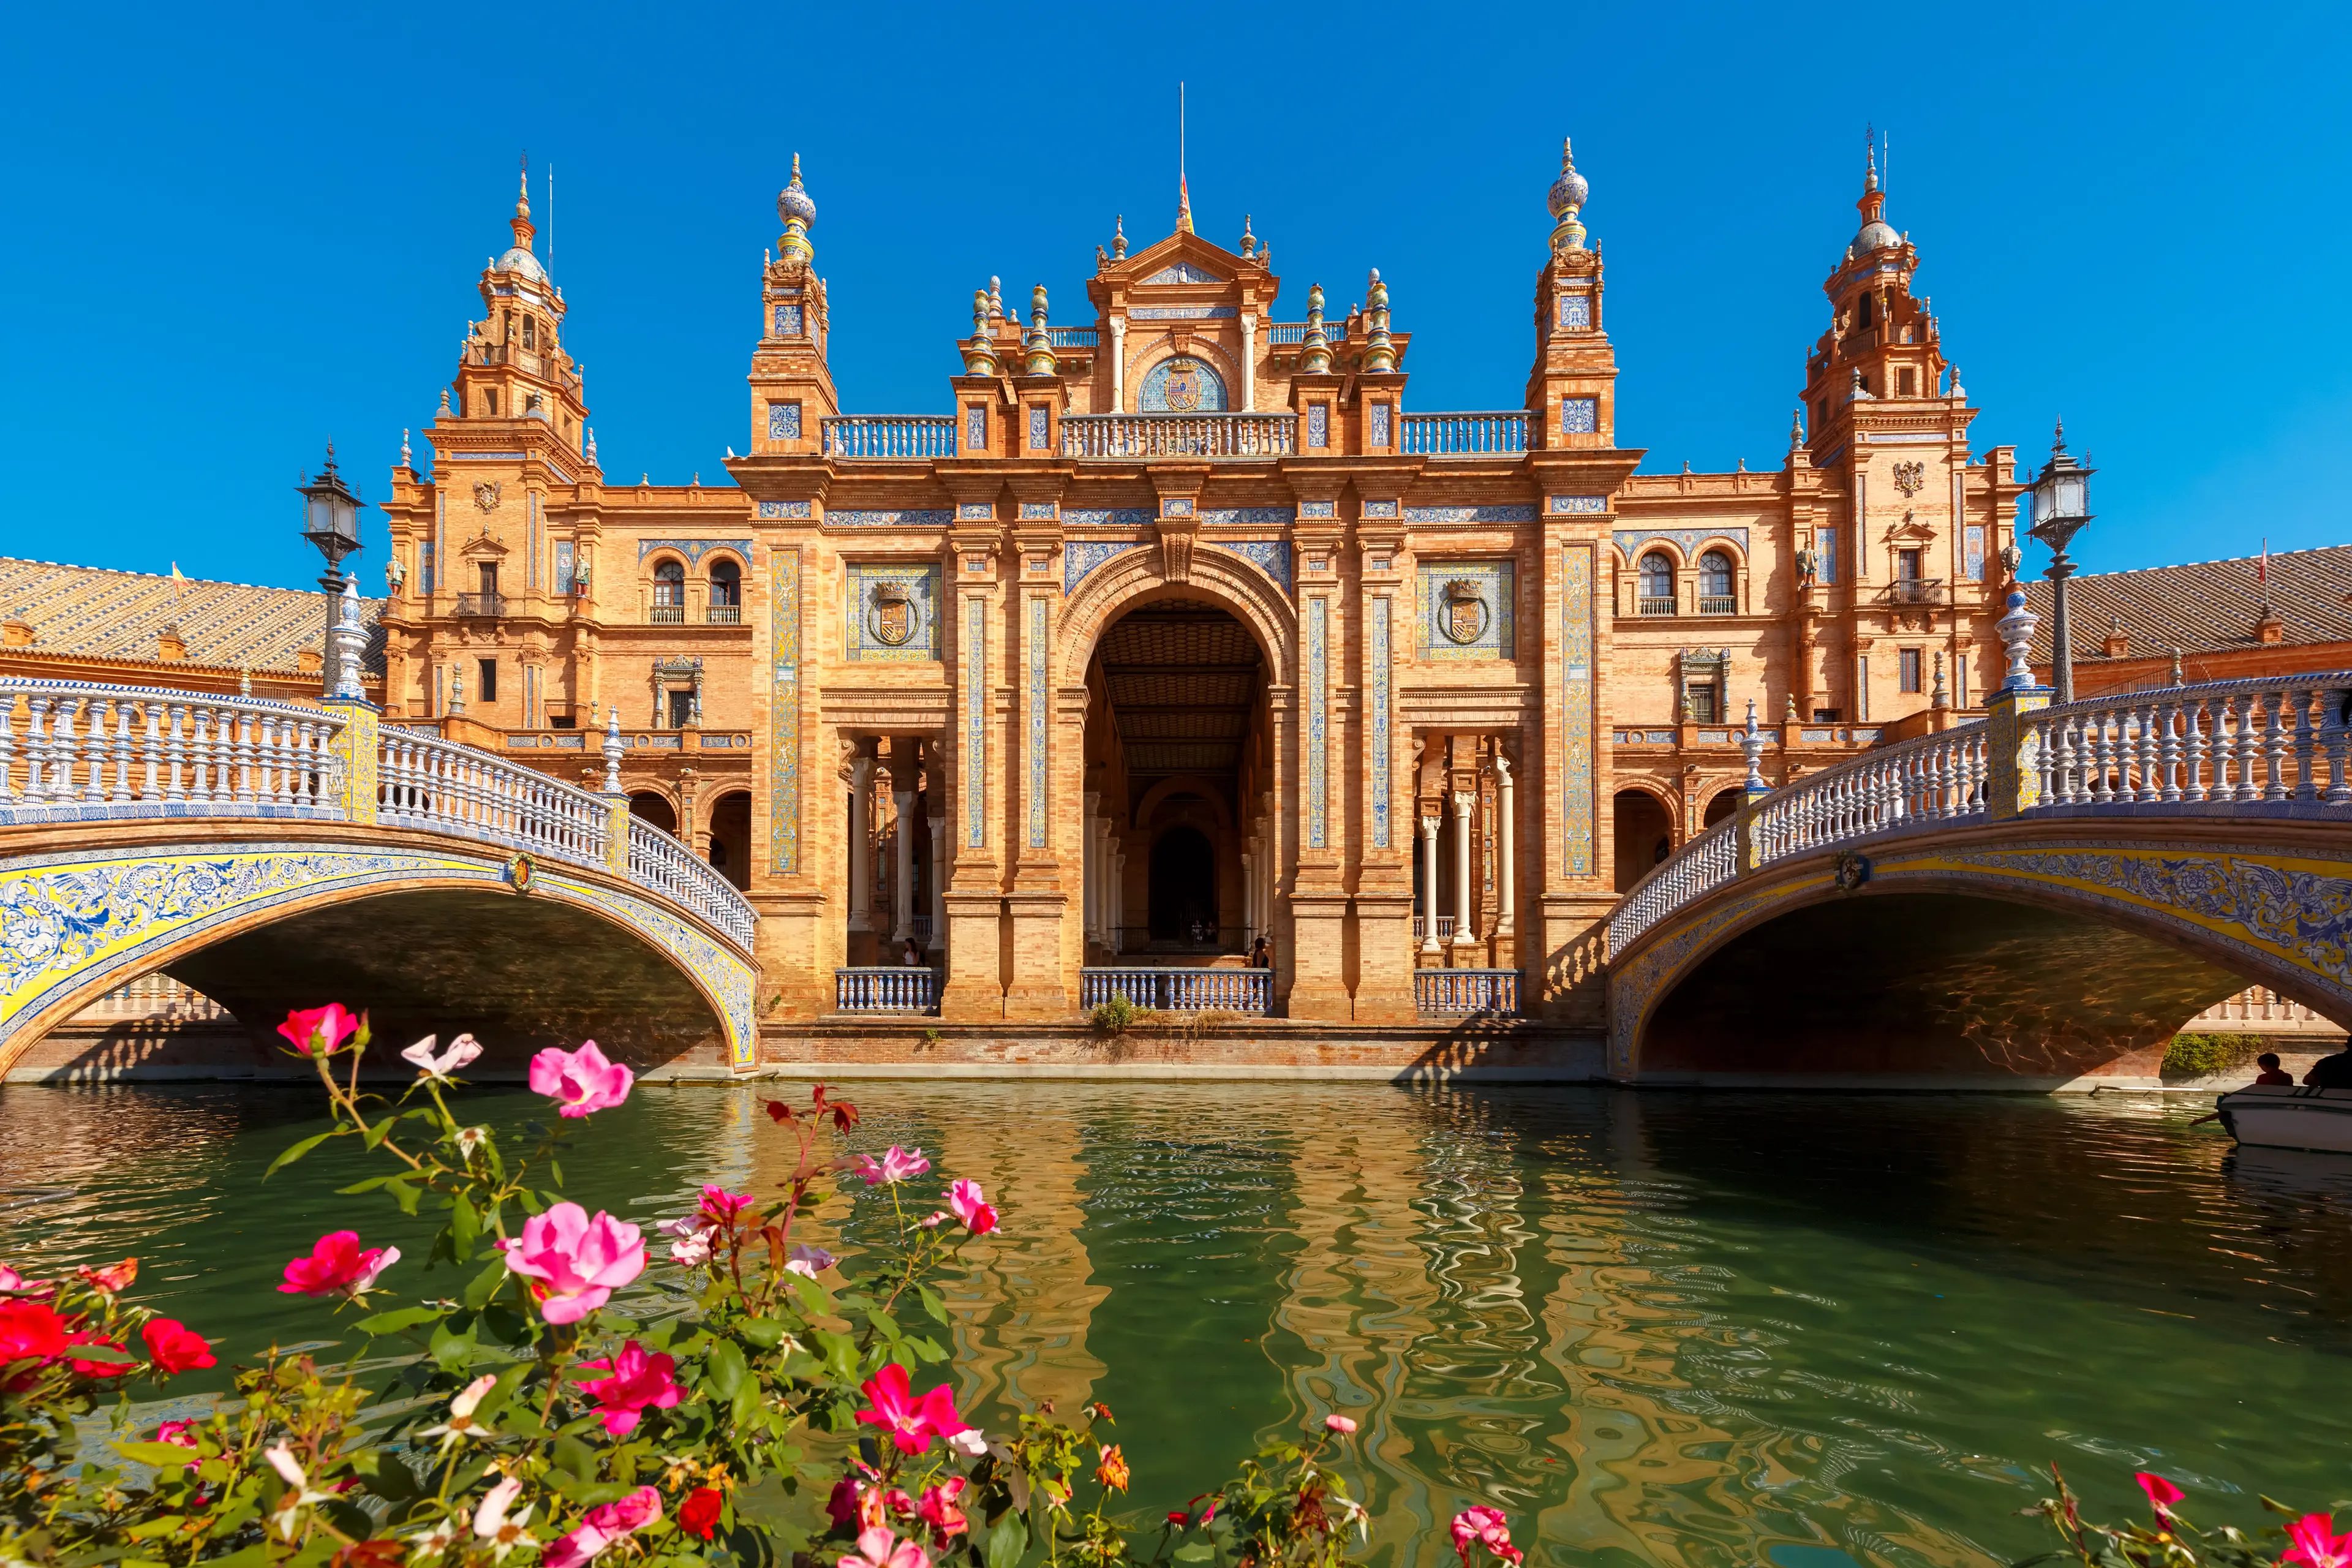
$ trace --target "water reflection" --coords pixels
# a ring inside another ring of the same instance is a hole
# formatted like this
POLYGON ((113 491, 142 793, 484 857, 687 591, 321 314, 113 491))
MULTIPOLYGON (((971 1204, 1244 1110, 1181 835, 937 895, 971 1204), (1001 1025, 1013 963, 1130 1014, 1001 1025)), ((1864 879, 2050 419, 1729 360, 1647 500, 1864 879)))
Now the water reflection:
MULTIPOLYGON (((892 1084, 866 1087, 860 1146, 921 1143, 947 1172, 983 1182, 1005 1220, 945 1290, 964 1405, 1001 1426, 1014 1409, 1109 1400, 1150 1504, 1173 1503, 1213 1484, 1259 1441, 1344 1411, 1361 1424, 1351 1449, 1380 1564, 1436 1568, 1452 1558, 1443 1521, 1471 1500, 1505 1507, 1536 1563, 1798 1568, 2006 1562, 2043 1548, 2038 1523, 2014 1519, 2052 1458, 2120 1513, 2135 1467, 2180 1479, 2202 1516, 2255 1524, 2254 1491, 2311 1500, 2339 1493, 2352 1316, 2352 1161, 2230 1149, 2187 1108, 2139 1102, 1255 1088, 892 1084)), ((193 1088, 0 1091, 0 1257, 45 1270, 138 1252, 166 1310, 228 1331, 236 1353, 323 1332, 316 1307, 273 1293, 278 1264, 333 1221, 421 1252, 425 1224, 327 1194, 359 1167, 333 1146, 264 1186, 267 1160, 315 1124, 298 1093, 193 1088)), ((790 1177, 794 1150, 748 1090, 651 1090, 580 1133, 566 1171, 581 1200, 647 1221, 684 1210, 703 1179, 770 1194, 790 1177)), ((800 1222, 798 1235, 854 1258, 888 1224, 889 1194, 852 1188, 800 1222)), ((540 1102, 505 1091, 470 1097, 481 1120, 519 1129, 540 1102)))

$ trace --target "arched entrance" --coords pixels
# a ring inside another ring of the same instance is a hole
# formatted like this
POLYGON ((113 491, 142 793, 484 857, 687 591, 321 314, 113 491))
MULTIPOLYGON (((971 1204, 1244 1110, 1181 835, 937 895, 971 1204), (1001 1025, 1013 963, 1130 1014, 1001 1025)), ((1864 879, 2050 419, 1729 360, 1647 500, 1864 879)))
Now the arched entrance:
POLYGON ((665 796, 655 791, 637 791, 629 795, 630 815, 674 835, 677 827, 677 818, 675 809, 665 796))
POLYGON ((1645 790, 1629 789, 1618 792, 1614 798, 1615 876, 1617 891, 1628 892, 1653 867, 1666 858, 1672 850, 1672 822, 1663 803, 1645 790))
POLYGON ((1250 850, 1263 803, 1273 779, 1265 707, 1265 660, 1250 628, 1219 604, 1177 592, 1136 602, 1105 628, 1097 642, 1087 674, 1087 788, 1095 796, 1087 945, 1094 956, 1156 954, 1176 963, 1234 961, 1269 924, 1271 849, 1250 850))

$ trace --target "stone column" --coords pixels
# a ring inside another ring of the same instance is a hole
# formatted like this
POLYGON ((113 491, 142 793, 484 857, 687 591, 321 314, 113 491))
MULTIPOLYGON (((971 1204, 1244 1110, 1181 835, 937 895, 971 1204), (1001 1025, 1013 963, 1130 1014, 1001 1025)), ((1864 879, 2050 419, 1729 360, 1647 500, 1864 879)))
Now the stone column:
POLYGON ((1423 847, 1423 910, 1424 923, 1424 938, 1420 949, 1423 952, 1433 954, 1439 952, 1438 921, 1439 869, 1437 838, 1441 817, 1432 815, 1420 818, 1423 847))
POLYGON ((1110 317, 1111 348, 1111 365, 1113 379, 1113 413, 1126 413, 1124 346, 1126 320, 1121 314, 1110 317))
POLYGON ((1101 875, 1100 856, 1096 829, 1098 792, 1088 791, 1083 794, 1081 859, 1083 929, 1087 941, 1095 940, 1101 929, 1099 895, 1101 875))
MULTIPOLYGON (((1243 945, 1246 952, 1255 932, 1255 891, 1253 878, 1252 855, 1246 847, 1242 850, 1240 857, 1242 891, 1244 900, 1243 913, 1243 945)), ((1252 841, 1244 839, 1245 845, 1252 841)))
POLYGON ((870 930, 869 893, 871 881, 870 849, 870 797, 876 765, 875 758, 860 753, 851 763, 850 852, 849 925, 851 931, 862 935, 870 930))
POLYGON ((1455 931, 1453 943, 1458 947, 1475 943, 1472 903, 1471 816, 1477 798, 1474 791, 1459 791, 1453 793, 1455 875, 1455 931))
POLYGON ((1109 928, 1106 934, 1108 946, 1113 953, 1123 952, 1124 900, 1124 865, 1126 857, 1123 850, 1114 850, 1108 857, 1108 869, 1110 874, 1109 904, 1109 928))
POLYGON ((1496 783, 1497 812, 1499 818, 1498 853, 1499 862, 1499 905, 1496 932, 1499 937, 1516 935, 1515 828, 1514 787, 1509 761, 1498 749, 1493 763, 1496 783))
POLYGON ((928 817, 930 838, 932 874, 929 900, 932 931, 927 952, 940 952, 946 947, 946 929, 944 912, 944 868, 946 864, 945 834, 946 819, 942 815, 928 817))
MULTIPOLYGON (((915 792, 902 789, 894 793, 896 810, 894 824, 894 883, 895 921, 891 936, 894 947, 912 936, 912 887, 913 845, 910 829, 917 797, 915 792)), ((889 955, 889 962, 896 963, 899 955, 895 952, 889 955)))
POLYGON ((1244 309, 1239 321, 1242 337, 1242 380, 1241 397, 1238 411, 1244 414, 1254 412, 1255 334, 1256 321, 1254 309, 1244 309))

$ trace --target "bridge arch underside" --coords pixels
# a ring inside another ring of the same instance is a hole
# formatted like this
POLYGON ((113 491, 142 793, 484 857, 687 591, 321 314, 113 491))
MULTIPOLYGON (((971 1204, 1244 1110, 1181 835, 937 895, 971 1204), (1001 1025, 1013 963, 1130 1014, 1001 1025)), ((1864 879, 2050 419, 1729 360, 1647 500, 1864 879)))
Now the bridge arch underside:
POLYGON ((383 872, 383 855, 353 858, 328 845, 214 846, 206 853, 101 851, 10 868, 0 898, 18 933, 47 922, 58 934, 37 961, 23 947, 0 979, 15 983, 0 1022, 0 1068, 16 1079, 268 1075, 303 1069, 280 1050, 276 1027, 289 1010, 334 1001, 372 1015, 371 1068, 408 1076, 396 1052, 421 1036, 473 1033, 487 1049, 467 1078, 520 1078, 537 1049, 593 1037, 609 1055, 637 1068, 726 1072, 751 1039, 751 970, 699 932, 627 893, 566 874, 541 873, 528 893, 516 893, 498 862, 444 853, 405 875, 383 872), (236 1029, 173 1029, 128 1020, 99 1029, 57 1027, 115 986, 158 970, 215 1000, 235 1018, 236 1029), (255 869, 257 858, 289 869, 255 869))
POLYGON ((1864 843, 1864 852, 1785 863, 1721 887, 1651 929, 1610 966, 1611 1066, 1620 1079, 1654 1082, 1979 1081, 1986 1087, 2050 1088, 2082 1079, 2153 1080, 2169 1037, 2203 1008, 2252 983, 2269 987, 2343 1026, 2352 1019, 2352 853, 2334 828, 2287 820, 2259 825, 2109 820, 2097 825, 2013 823, 1970 828, 1934 839, 1864 843))

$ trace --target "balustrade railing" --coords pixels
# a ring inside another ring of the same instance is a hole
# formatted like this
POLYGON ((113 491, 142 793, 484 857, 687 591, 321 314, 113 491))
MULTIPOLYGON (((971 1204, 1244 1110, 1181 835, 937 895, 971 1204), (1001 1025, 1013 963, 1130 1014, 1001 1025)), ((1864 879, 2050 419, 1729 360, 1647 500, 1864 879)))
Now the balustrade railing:
POLYGON ((1253 968, 1195 968, 1121 966, 1084 968, 1081 973, 1081 1004, 1088 1010, 1122 994, 1135 1006, 1162 1011, 1193 1012, 1215 1010, 1264 1016, 1269 1010, 1271 970, 1253 968))
POLYGON ((1517 970, 1485 969, 1421 969, 1413 972, 1416 1011, 1424 1016, 1516 1015, 1519 1009, 1520 972, 1517 970))
MULTIPOLYGON (((2250 815, 2314 816, 2352 824, 2352 670, 2265 678, 2114 694, 2018 715, 2018 752, 2034 790, 2020 794, 2019 816, 2050 814, 2250 815)), ((1758 867, 1805 853, 1988 816, 1992 780, 1991 726, 1976 720, 1951 730, 1868 752, 1765 795, 1747 827, 1758 867)), ((1622 900, 1610 921, 1611 952, 1620 953, 1665 916, 1738 875, 1737 817, 1717 825, 1653 870, 1622 900)))
MULTIPOLYGON (((1438 939, 1441 942, 1452 941, 1457 924, 1457 917, 1449 915, 1436 916, 1438 939)), ((1428 917, 1415 914, 1412 919, 1412 935, 1416 942, 1426 939, 1428 917)))
POLYGON ((952 416, 850 416, 825 417, 821 424, 825 456, 845 458, 918 458, 956 456, 956 419, 952 416))
POLYGON ((719 870, 665 831, 634 817, 629 820, 628 870, 631 882, 663 894, 698 913, 749 948, 753 939, 757 918, 740 890, 719 870))
POLYGON ((447 740, 407 731, 383 730, 378 739, 378 819, 392 825, 470 837, 577 865, 608 866, 611 806, 603 798, 534 770, 447 740))
POLYGON ((332 747, 343 721, 321 710, 246 698, 211 698, 181 691, 49 680, 0 679, 0 822, 111 814, 109 808, 139 805, 138 815, 339 816, 342 766, 332 747))
POLYGON ((1080 458, 1258 458, 1291 455, 1297 448, 1296 415, 1226 414, 1179 415, 1144 414, 1071 416, 1061 421, 1061 456, 1080 458))
MULTIPOLYGON (((1305 342, 1308 323, 1301 322, 1270 322, 1267 342, 1272 346, 1296 345, 1305 342)), ((1336 344, 1349 341, 1345 321, 1323 322, 1323 331, 1327 343, 1336 344)))
POLYGON ((1055 349, 1073 348, 1090 348, 1098 346, 1099 329, 1091 327, 1065 327, 1048 326, 1047 333, 1050 345, 1055 349))
POLYGON ((837 967, 835 1012, 845 1013, 929 1014, 937 1010, 938 973, 930 968, 912 966, 837 967))
POLYGON ((1455 456, 1522 453, 1528 449, 1528 416, 1523 411, 1407 415, 1401 417, 1402 450, 1409 455, 1455 456))

